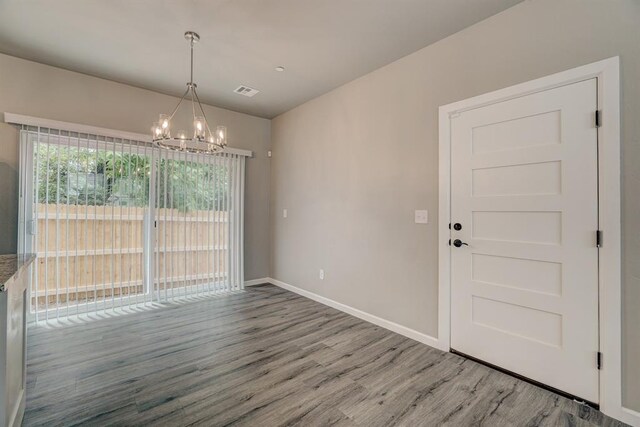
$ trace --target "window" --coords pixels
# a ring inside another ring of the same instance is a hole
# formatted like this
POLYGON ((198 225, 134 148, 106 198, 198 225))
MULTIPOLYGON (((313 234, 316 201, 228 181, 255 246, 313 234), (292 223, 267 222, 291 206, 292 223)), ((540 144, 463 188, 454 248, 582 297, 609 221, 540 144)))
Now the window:
POLYGON ((21 133, 21 160, 20 251, 37 253, 37 260, 30 291, 30 311, 36 321, 130 307, 177 298, 236 291, 243 288, 242 224, 243 220, 244 155, 227 152, 214 155, 200 155, 156 149, 147 142, 38 127, 23 126, 21 133))

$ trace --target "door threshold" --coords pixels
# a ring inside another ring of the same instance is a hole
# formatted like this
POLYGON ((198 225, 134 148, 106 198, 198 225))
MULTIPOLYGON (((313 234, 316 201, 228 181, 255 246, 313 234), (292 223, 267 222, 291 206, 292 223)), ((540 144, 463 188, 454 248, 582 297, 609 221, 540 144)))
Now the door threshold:
POLYGON ((457 355, 501 372, 544 389, 572 400, 580 404, 586 405, 599 411, 600 406, 599 404, 583 399, 577 396, 555 388, 553 387, 529 378, 482 360, 458 351, 452 348, 451 347, 450 352, 457 355))

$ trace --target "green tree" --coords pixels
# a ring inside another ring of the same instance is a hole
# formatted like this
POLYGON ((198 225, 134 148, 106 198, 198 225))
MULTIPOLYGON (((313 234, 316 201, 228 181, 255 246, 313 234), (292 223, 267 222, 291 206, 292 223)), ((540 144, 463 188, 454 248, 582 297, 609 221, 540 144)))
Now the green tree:
MULTIPOLYGON (((40 143, 35 150, 37 193, 39 203, 49 203, 104 206, 108 205, 131 206, 149 206, 152 165, 150 157, 139 154, 70 146, 40 143)), ((222 209, 228 201, 229 176, 227 167, 220 165, 213 165, 181 160, 159 159, 156 178, 157 192, 156 207, 178 209, 182 211, 222 209)))

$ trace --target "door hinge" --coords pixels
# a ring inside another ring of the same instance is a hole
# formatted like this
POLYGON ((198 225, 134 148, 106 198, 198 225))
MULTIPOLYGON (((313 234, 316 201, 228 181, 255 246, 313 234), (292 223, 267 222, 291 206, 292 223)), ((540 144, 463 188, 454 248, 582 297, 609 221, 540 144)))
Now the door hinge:
POLYGON ((598 370, 601 370, 602 366, 602 352, 598 351, 596 354, 596 365, 598 370))
POLYGON ((602 248, 602 234, 603 234, 601 230, 596 230, 596 247, 600 248, 601 246, 602 248))
POLYGON ((157 228, 157 220, 154 220, 154 228, 157 228))
POLYGON ((602 117, 601 110, 596 110, 595 113, 595 124, 596 128, 598 128, 602 126, 602 117))

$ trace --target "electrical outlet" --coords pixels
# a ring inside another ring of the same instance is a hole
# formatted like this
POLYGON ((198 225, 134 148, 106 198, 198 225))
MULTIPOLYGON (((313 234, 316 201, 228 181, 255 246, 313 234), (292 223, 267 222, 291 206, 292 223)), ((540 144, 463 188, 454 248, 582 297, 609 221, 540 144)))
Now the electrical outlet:
POLYGON ((288 214, 288 213, 287 209, 283 209, 283 218, 287 218, 288 214))
POLYGON ((320 280, 324 280, 324 271, 325 270, 321 269, 319 271, 319 278, 320 280))

